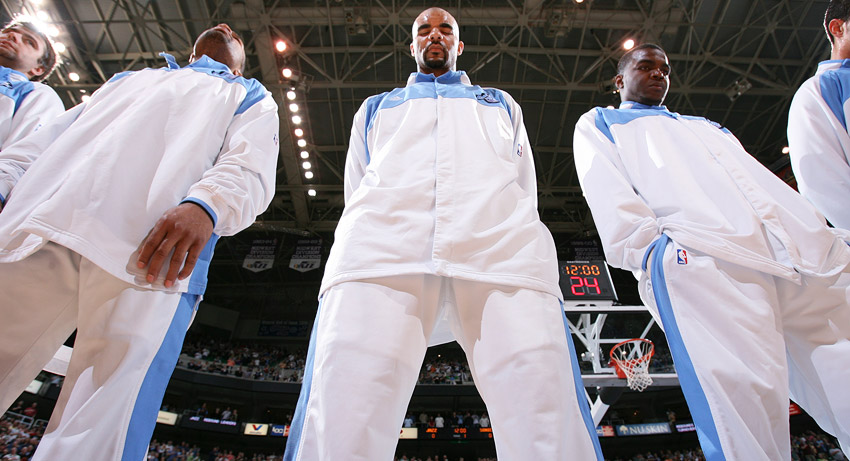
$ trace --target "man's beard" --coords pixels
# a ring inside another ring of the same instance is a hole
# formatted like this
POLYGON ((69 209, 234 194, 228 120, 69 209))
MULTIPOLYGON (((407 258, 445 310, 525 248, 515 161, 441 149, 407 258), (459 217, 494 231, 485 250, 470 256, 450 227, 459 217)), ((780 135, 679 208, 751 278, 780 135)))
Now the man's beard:
POLYGON ((429 59, 425 58, 425 63, 428 68, 438 70, 436 69, 441 69, 445 68, 447 60, 445 58, 435 59, 429 59))

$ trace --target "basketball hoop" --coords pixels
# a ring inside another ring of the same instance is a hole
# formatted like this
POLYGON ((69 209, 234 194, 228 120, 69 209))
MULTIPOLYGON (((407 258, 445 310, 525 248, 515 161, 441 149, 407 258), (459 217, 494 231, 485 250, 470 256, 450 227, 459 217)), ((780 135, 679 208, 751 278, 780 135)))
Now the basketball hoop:
POLYGON ((617 371, 618 376, 627 379, 628 388, 639 392, 645 390, 652 382, 648 369, 651 359, 654 354, 654 345, 650 340, 639 338, 624 341, 619 343, 612 348, 610 352, 610 357, 617 371))

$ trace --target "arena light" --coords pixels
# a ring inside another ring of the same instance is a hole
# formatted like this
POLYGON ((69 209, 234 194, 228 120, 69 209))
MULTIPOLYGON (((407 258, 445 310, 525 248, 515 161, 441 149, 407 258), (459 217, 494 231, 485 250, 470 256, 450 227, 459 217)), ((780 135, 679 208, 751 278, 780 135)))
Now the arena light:
POLYGON ((309 157, 309 152, 305 150, 300 152, 300 155, 302 159, 308 159, 309 157))
POLYGON ((783 155, 784 154, 789 154, 790 152, 790 147, 788 146, 784 146, 781 151, 783 155))
POLYGON ((306 161, 302 163, 302 167, 306 170, 312 169, 311 168, 312 166, 310 162, 308 161, 306 161))
POLYGON ((295 125, 301 124, 302 120, 300 116, 296 115, 294 115, 291 120, 295 125))
POLYGON ((81 96, 81 101, 84 103, 88 102, 91 98, 91 96, 87 94, 81 96))
POLYGON ((289 90, 288 92, 287 90, 286 96, 289 100, 293 100, 296 99, 296 92, 293 90, 289 90))
POLYGON ((283 70, 282 68, 282 74, 284 78, 291 78, 293 74, 293 72, 292 70, 288 68, 284 68, 283 70))
POLYGON ((575 0, 575 3, 580 4, 584 2, 584 0, 575 0))
POLYGON ((53 44, 54 50, 58 53, 64 53, 67 49, 63 42, 54 42, 53 44))
POLYGON ((309 189, 308 191, 308 195, 312 197, 315 197, 316 195, 316 190, 314 189, 309 189))
POLYGON ((50 17, 49 17, 48 13, 42 10, 40 10, 35 13, 36 18, 41 21, 46 22, 50 21, 50 17))
POLYGON ((314 175, 312 171, 306 171, 305 174, 305 178, 307 179, 311 179, 315 176, 314 175))
POLYGON ((632 38, 625 40, 622 45, 625 50, 630 50, 635 47, 635 42, 632 38))
POLYGON ((294 134, 298 137, 303 137, 304 133, 302 129, 301 128, 297 128, 294 130, 294 134))
POLYGON ((306 147, 307 143, 304 139, 299 139, 297 142, 298 146, 304 148, 302 147, 306 147))
POLYGON ((283 40, 279 40, 275 43, 275 47, 277 51, 282 53, 282 52, 286 51, 287 47, 287 43, 283 40))
POLYGON ((299 108, 298 104, 294 103, 291 103, 289 106, 290 111, 293 112, 298 112, 299 108))
POLYGON ((80 80, 80 76, 78 73, 74 72, 70 72, 68 75, 69 79, 74 82, 76 82, 80 80))

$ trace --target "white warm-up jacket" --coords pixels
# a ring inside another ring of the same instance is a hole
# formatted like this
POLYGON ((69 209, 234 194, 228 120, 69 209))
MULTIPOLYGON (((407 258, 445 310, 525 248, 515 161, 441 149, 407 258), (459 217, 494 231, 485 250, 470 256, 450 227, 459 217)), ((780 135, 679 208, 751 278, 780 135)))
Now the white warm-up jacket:
POLYGON ((850 112, 850 60, 833 60, 820 63, 815 75, 806 81, 797 92, 792 102, 789 115, 788 136, 792 165, 800 193, 812 202, 826 217, 835 226, 850 230, 850 136, 848 132, 847 119, 850 112))
POLYGON ((214 233, 189 279, 177 282, 169 291, 203 293, 211 253, 218 235, 231 235, 249 226, 266 208, 274 195, 279 126, 276 102, 258 81, 232 75, 227 66, 205 56, 182 69, 167 55, 168 67, 117 74, 94 94, 88 102, 71 109, 32 135, 2 151, 0 169, 10 164, 27 172, 11 188, 7 203, 0 216, 0 262, 18 261, 40 248, 47 241, 53 241, 80 254, 121 280, 147 288, 161 289, 165 266, 159 279, 151 285, 144 280, 145 269, 136 268, 137 249, 157 220, 169 209, 187 200, 203 207, 214 220, 214 233))
MULTIPOLYGON (((60 99, 53 89, 38 82, 31 82, 25 74, 12 69, 0 66, 0 151, 34 131, 42 125, 60 115, 65 109, 60 99)), ((0 202, 4 202, 12 186, 24 172, 16 169, 10 164, 6 164, 0 167, 0 202)), ((0 165, 6 163, 0 158, 0 165)))
POLYGON ((625 102, 617 109, 594 108, 582 116, 576 126, 574 148, 578 176, 603 243, 608 264, 628 270, 639 271, 645 251, 663 232, 678 243, 720 259, 790 280, 799 280, 801 275, 831 275, 840 272, 850 261, 850 248, 845 242, 849 234, 828 229, 821 214, 806 200, 747 153, 739 142, 729 131, 706 119, 672 113, 664 107, 625 102))
POLYGON ((344 186, 346 206, 335 233, 335 241, 327 264, 321 292, 340 282, 404 274, 431 274, 539 290, 562 298, 558 283, 557 259, 552 236, 538 217, 535 166, 519 105, 504 91, 471 85, 466 73, 453 71, 436 78, 429 74, 413 73, 405 87, 368 98, 355 114, 346 164, 344 186))

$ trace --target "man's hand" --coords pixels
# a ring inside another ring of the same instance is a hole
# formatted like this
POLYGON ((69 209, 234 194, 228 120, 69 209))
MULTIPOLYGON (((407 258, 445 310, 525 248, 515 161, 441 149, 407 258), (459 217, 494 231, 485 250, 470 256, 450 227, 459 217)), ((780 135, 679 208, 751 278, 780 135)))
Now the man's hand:
POLYGON ((141 269, 147 266, 148 270, 146 280, 150 283, 154 282, 169 254, 174 250, 164 282, 164 287, 171 287, 176 279, 184 279, 190 275, 202 250, 210 238, 213 230, 213 224, 212 220, 205 210, 198 205, 186 202, 167 210, 150 231, 142 244, 137 262, 137 266, 141 269))

